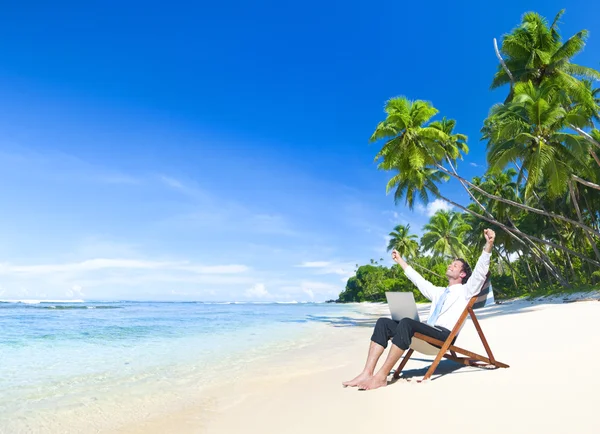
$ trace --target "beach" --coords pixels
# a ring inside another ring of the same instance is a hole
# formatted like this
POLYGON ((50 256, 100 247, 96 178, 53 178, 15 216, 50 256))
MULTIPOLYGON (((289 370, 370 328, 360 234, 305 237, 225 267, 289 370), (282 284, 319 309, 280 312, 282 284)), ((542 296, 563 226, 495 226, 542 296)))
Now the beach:
MULTIPOLYGON (((80 343, 88 354, 87 371, 99 364, 108 365, 103 372, 74 375, 71 361, 69 380, 58 378, 61 362, 39 372, 26 371, 33 378, 17 392, 3 387, 1 432, 14 433, 248 433, 364 432, 375 429, 384 430, 398 425, 413 432, 522 433, 596 433, 599 427, 595 413, 599 402, 596 395, 600 382, 593 368, 598 355, 596 321, 600 314, 599 292, 590 294, 535 300, 512 300, 477 310, 479 320, 496 359, 510 365, 508 369, 486 370, 443 361, 430 381, 422 383, 414 381, 424 375, 433 358, 415 353, 406 367, 402 378, 382 389, 366 391, 342 387, 341 382, 354 377, 363 367, 372 329, 377 317, 390 315, 386 304, 321 305, 302 306, 254 305, 209 307, 211 312, 262 312, 275 312, 269 322, 257 324, 254 333, 231 334, 229 346, 211 352, 213 361, 201 359, 206 352, 190 348, 194 334, 182 340, 137 336, 138 343, 127 339, 128 350, 108 356, 85 340, 80 343), (251 348, 235 341, 239 336, 256 338, 251 348), (266 331, 273 335, 275 329, 281 330, 278 338, 267 343, 266 331), (42 374, 57 377, 47 384, 41 379, 42 374), (283 315, 290 317, 290 322, 282 322, 283 315), (121 369, 109 364, 121 362, 121 369)), ((484 350, 472 322, 466 322, 456 345, 483 354, 484 350)), ((135 306, 136 318, 150 308, 161 309, 160 318, 166 318, 165 306, 135 306)), ((200 309, 205 313, 207 306, 173 306, 178 315, 200 309)), ((429 305, 418 305, 421 319, 427 317, 429 305)), ((79 315, 87 315, 89 310, 71 309, 79 315)), ((20 369, 13 364, 7 378, 20 369)), ((113 310, 123 316, 128 309, 113 310)), ((0 362, 6 364, 6 352, 0 362)))
MULTIPOLYGON (((599 354, 597 325, 600 309, 597 292, 589 301, 557 298, 538 301, 515 300, 478 311, 482 327, 496 358, 510 365, 508 369, 488 370, 462 366, 449 361, 443 361, 432 379, 424 384, 402 379, 382 389, 367 391, 341 387, 341 382, 351 378, 362 369, 371 332, 368 324, 377 314, 388 315, 385 304, 366 309, 364 327, 332 327, 313 344, 248 368, 246 376, 230 383, 224 371, 221 385, 205 391, 203 402, 179 412, 148 419, 142 424, 123 427, 121 433, 305 433, 309 432, 356 433, 378 430, 400 429, 415 433, 453 432, 460 433, 569 433, 597 433, 600 426, 596 415, 600 380, 593 367, 599 354)), ((470 320, 461 333, 457 345, 482 353, 483 348, 470 320)), ((432 358, 415 354, 405 369, 407 375, 416 378, 425 374, 432 358)))

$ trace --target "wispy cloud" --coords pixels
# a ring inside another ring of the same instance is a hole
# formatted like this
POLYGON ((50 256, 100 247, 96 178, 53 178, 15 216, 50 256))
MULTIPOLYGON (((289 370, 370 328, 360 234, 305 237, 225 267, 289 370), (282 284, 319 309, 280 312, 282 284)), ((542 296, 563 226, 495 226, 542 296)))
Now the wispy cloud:
POLYGON ((307 295, 312 300, 316 298, 322 299, 325 298, 329 299, 336 298, 344 288, 344 284, 334 284, 313 280, 302 280, 297 284, 281 286, 279 289, 282 294, 288 298, 301 298, 307 295))
POLYGON ((302 264, 298 265, 298 267, 307 268, 317 268, 328 267, 331 263, 332 262, 324 261, 317 261, 309 262, 311 261, 307 262, 303 262, 302 264))
POLYGON ((158 176, 160 182, 166 186, 192 199, 199 201, 205 205, 209 204, 213 205, 214 200, 208 193, 193 182, 186 182, 171 176, 163 175, 158 176))
POLYGON ((53 151, 42 152, 21 148, 12 152, 4 151, 0 152, 0 161, 4 163, 0 165, 4 171, 12 171, 23 174, 33 174, 39 179, 52 181, 125 185, 139 185, 143 183, 143 178, 102 166, 63 152, 53 151))
POLYGON ((221 229, 229 231, 241 230, 247 232, 262 234, 280 235, 297 237, 301 234, 294 229, 288 218, 283 214, 275 212, 256 211, 243 204, 233 201, 226 201, 210 194, 193 183, 183 181, 173 177, 161 175, 160 179, 163 184, 179 192, 189 198, 194 199, 190 205, 195 208, 193 211, 175 216, 169 221, 172 223, 210 227, 212 231, 221 229))
POLYGON ((100 258, 78 262, 51 264, 18 265, 6 263, 0 264, 0 277, 7 291, 4 298, 43 297, 59 297, 103 299, 121 294, 120 298, 165 298, 169 291, 176 290, 181 297, 185 291, 191 298, 200 299, 207 296, 214 296, 216 289, 224 290, 254 283, 256 279, 252 276, 250 267, 237 264, 213 265, 199 264, 187 261, 158 261, 134 259, 104 259, 100 258))
POLYGON ((470 162, 469 164, 473 167, 485 167, 482 165, 480 165, 474 162, 470 162))
POLYGON ((437 212, 441 210, 445 211, 449 211, 453 209, 453 206, 441 199, 436 199, 431 202, 425 207, 420 204, 416 204, 417 211, 430 217, 434 215, 437 212))
POLYGON ((305 261, 298 265, 299 268, 308 268, 313 270, 314 274, 319 275, 323 275, 332 274, 340 276, 342 281, 346 282, 348 278, 354 275, 354 270, 355 264, 350 262, 322 261, 305 261))
POLYGON ((161 175, 160 178, 161 181, 168 186, 169 186, 173 188, 181 190, 185 190, 184 186, 181 182, 176 179, 163 175, 161 175))
POLYGON ((251 269, 244 265, 237 264, 210 266, 194 264, 187 262, 171 262, 125 259, 98 258, 77 262, 58 264, 16 265, 8 263, 0 263, 0 275, 34 275, 60 273, 68 273, 75 274, 87 272, 111 269, 144 270, 176 270, 199 274, 234 274, 247 272, 251 269))

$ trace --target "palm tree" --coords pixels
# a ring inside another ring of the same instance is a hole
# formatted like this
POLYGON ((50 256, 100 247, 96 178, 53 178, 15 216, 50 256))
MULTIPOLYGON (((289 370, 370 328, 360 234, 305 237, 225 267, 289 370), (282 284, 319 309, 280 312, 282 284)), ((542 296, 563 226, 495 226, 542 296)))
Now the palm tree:
POLYGON ((403 166, 419 169, 432 163, 432 158, 440 162, 445 157, 446 151, 440 141, 449 138, 440 129, 425 125, 438 111, 431 103, 419 100, 411 101, 404 97, 396 97, 387 101, 385 107, 386 119, 378 124, 369 142, 374 142, 381 139, 388 139, 374 160, 384 159, 382 161, 398 165, 404 163, 403 166))
POLYGON ((446 259, 467 256, 468 249, 463 243, 463 236, 470 226, 464 222, 461 213, 440 210, 433 215, 428 223, 423 227, 426 231, 422 237, 421 242, 423 249, 432 253, 434 258, 439 258, 446 259))
MULTIPOLYGON (((515 201, 519 201, 518 194, 517 183, 512 180, 517 175, 517 171, 513 167, 503 171, 495 170, 489 171, 484 177, 481 183, 480 187, 491 194, 515 201)), ((510 208, 506 203, 492 200, 486 197, 487 206, 496 217, 502 221, 507 221, 510 212, 510 208)), ((482 197, 480 200, 484 200, 482 197)))
POLYGON ((563 44, 558 29, 558 21, 564 13, 562 9, 556 16, 550 27, 545 18, 534 12, 529 12, 523 15, 521 24, 510 33, 504 36, 502 43, 501 52, 505 66, 499 65, 491 86, 494 89, 511 82, 511 75, 513 82, 525 82, 532 81, 535 85, 539 85, 547 79, 551 79, 579 99, 589 99, 589 94, 586 90, 584 84, 579 78, 600 79, 600 72, 593 69, 572 63, 571 59, 583 50, 588 34, 587 30, 582 30, 571 37, 563 44))
MULTIPOLYGON (((387 192, 395 188, 395 200, 397 204, 403 196, 411 209, 417 196, 426 205, 430 193, 461 209, 500 227, 514 238, 536 252, 532 252, 563 286, 568 286, 545 253, 534 245, 532 240, 528 238, 516 228, 511 228, 498 222, 489 212, 481 215, 441 195, 436 184, 448 179, 448 175, 456 177, 465 185, 466 180, 458 176, 453 167, 453 173, 441 166, 445 159, 451 163, 453 158, 458 157, 461 153, 447 149, 452 142, 447 134, 439 129, 425 124, 438 112, 430 103, 422 101, 411 102, 404 97, 390 99, 385 105, 386 119, 379 123, 370 141, 386 140, 375 161, 382 159, 377 168, 384 170, 392 170, 398 173, 387 183, 387 192)), ((542 243, 555 245, 545 240, 535 239, 542 243)))
MULTIPOLYGON (((574 64, 570 61, 584 48, 588 34, 587 30, 582 30, 563 43, 558 30, 558 21, 565 11, 561 10, 556 16, 550 28, 547 21, 537 13, 529 12, 524 15, 520 26, 504 37, 501 50, 496 49, 496 54, 500 62, 491 87, 496 88, 509 83, 511 87, 505 103, 512 101, 515 83, 532 81, 536 87, 549 81, 561 88, 569 98, 569 105, 578 106, 581 112, 586 112, 585 126, 593 127, 593 119, 599 120, 598 89, 592 89, 591 80, 600 80, 600 72, 592 68, 574 64)), ((574 123, 568 126, 593 145, 600 148, 600 143, 584 130, 584 125, 574 123)))
POLYGON ((395 226, 393 231, 389 235, 391 238, 387 248, 387 252, 394 249, 397 250, 402 257, 409 258, 416 256, 419 250, 419 246, 417 241, 418 237, 414 234, 410 234, 410 224, 405 225, 399 225, 395 226))
POLYGON ((446 137, 441 139, 441 143, 444 148, 447 157, 446 161, 455 161, 460 158, 462 160, 462 153, 468 153, 467 136, 459 133, 454 133, 454 129, 456 125, 456 121, 452 119, 448 119, 445 117, 440 121, 430 122, 429 127, 440 130, 446 137))
POLYGON ((550 195, 558 196, 566 193, 569 178, 574 172, 574 167, 585 168, 585 157, 589 145, 582 137, 564 132, 564 127, 573 113, 567 113, 561 105, 561 93, 559 88, 550 82, 536 88, 531 81, 526 83, 519 83, 515 86, 513 102, 496 106, 492 110, 489 121, 484 129, 485 137, 489 139, 488 146, 488 161, 492 169, 502 169, 514 161, 520 161, 519 181, 527 173, 527 182, 525 192, 526 197, 542 183, 548 183, 550 195))

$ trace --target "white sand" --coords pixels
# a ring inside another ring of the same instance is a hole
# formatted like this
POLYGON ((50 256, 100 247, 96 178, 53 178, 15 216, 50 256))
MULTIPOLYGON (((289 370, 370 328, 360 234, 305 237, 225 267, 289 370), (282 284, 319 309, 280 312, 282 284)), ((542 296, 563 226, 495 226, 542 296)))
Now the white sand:
MULTIPOLYGON (((372 391, 359 391, 355 388, 343 388, 340 382, 353 378, 363 367, 372 327, 331 327, 311 345, 259 366, 249 366, 246 378, 230 384, 225 373, 221 387, 203 392, 203 406, 194 406, 175 414, 150 419, 142 425, 124 427, 123 433, 281 433, 362 433, 387 430, 415 433, 599 433, 600 377, 596 370, 600 349, 600 301, 587 301, 564 304, 559 298, 542 302, 515 301, 478 311, 483 330, 497 359, 510 365, 509 369, 487 370, 462 366, 444 360, 431 380, 425 383, 399 381, 384 388, 372 391)), ((456 342, 459 346, 485 354, 473 325, 469 321, 456 342)), ((410 375, 423 376, 432 358, 415 353, 405 370, 410 375)), ((367 308, 388 315, 387 306, 371 306, 367 308)))

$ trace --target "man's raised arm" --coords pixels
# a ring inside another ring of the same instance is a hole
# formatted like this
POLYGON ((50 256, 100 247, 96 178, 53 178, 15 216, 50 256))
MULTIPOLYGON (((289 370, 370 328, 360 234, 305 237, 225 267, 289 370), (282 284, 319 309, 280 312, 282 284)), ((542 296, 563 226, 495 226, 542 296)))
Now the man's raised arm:
POLYGON ((490 259, 495 239, 495 232, 491 229, 484 229, 484 235, 486 242, 484 249, 473 271, 471 276, 465 285, 466 287, 466 292, 465 297, 470 298, 475 295, 478 294, 489 270, 490 259))
POLYGON ((394 250, 392 252, 392 259, 403 268, 404 272, 407 277, 419 290, 427 299, 432 300, 433 294, 437 289, 433 284, 425 279, 412 267, 403 260, 400 255, 398 251, 394 250))

